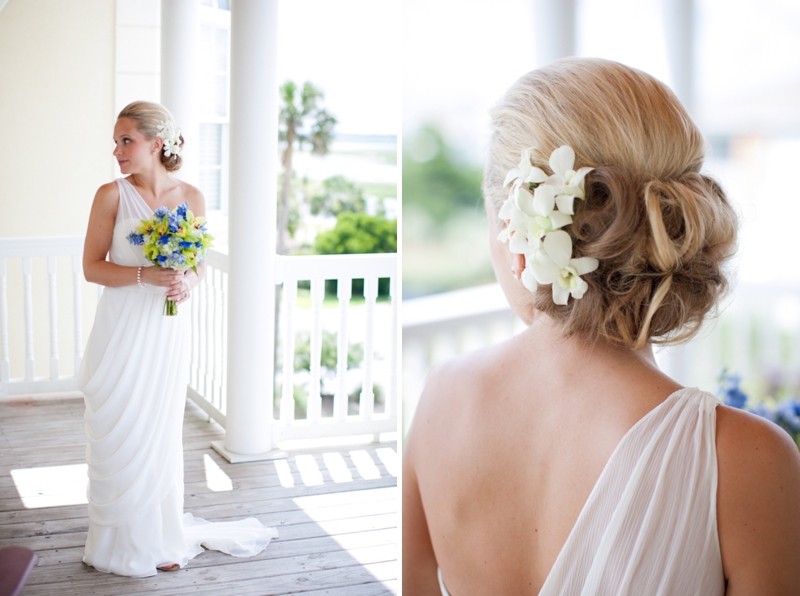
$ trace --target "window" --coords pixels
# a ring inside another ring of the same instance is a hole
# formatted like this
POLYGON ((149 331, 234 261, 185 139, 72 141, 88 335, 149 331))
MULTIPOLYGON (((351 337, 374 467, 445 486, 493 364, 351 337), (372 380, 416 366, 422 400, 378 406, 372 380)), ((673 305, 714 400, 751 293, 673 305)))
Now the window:
POLYGON ((200 12, 200 59, 199 68, 200 104, 199 175, 198 184, 206 199, 207 209, 227 212, 228 129, 229 117, 229 59, 230 17, 228 3, 220 0, 204 0, 200 12))

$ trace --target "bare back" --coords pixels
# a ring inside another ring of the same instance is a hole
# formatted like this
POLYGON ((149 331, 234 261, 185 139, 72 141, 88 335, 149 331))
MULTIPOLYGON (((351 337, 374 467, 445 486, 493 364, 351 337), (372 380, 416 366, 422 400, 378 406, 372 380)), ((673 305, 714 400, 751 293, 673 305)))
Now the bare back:
MULTIPOLYGON (((431 374, 419 406, 409 438, 404 465, 404 567, 415 564, 420 570, 404 577, 404 587, 414 584, 411 594, 438 594, 434 566, 440 566, 450 594, 538 594, 615 448, 636 423, 681 387, 657 370, 647 354, 611 349, 604 345, 589 347, 576 340, 562 340, 551 326, 534 324, 530 330, 503 344, 450 363, 431 374)), ((722 474, 724 456, 720 463, 721 482, 731 474, 722 474)))

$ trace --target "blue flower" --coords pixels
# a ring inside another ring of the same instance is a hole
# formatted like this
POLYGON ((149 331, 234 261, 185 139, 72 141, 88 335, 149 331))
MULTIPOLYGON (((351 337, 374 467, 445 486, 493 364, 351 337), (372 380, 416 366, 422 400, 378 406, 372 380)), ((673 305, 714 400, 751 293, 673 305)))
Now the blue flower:
POLYGON ((169 243, 170 237, 166 235, 159 238, 158 243, 162 245, 169 243))
POLYGON ((195 246, 199 248, 202 247, 202 243, 198 241, 199 242, 195 242, 195 246))
POLYGON ((158 261, 161 263, 163 263, 167 261, 167 257, 164 255, 158 255, 158 261))
POLYGON ((193 244, 192 242, 182 241, 179 243, 179 247, 184 248, 189 248, 193 246, 193 244))
POLYGON ((178 214, 173 212, 174 213, 169 213, 168 218, 168 225, 171 232, 177 232, 180 228, 180 219, 178 214))
POLYGON ((185 263, 186 258, 183 254, 179 252, 175 252, 170 257, 173 262, 182 265, 185 263))
POLYGON ((740 388, 741 379, 740 375, 734 373, 730 374, 724 368, 720 375, 718 393, 723 399, 723 404, 740 409, 743 409, 747 401, 748 397, 740 388))
POLYGON ((775 410, 781 426, 792 432, 800 432, 800 413, 798 410, 798 405, 795 401, 788 399, 779 404, 775 410))
POLYGON ((765 404, 759 403, 754 407, 748 410, 752 413, 768 420, 774 423, 777 423, 777 417, 774 411, 770 410, 765 404))
POLYGON ((157 209, 154 213, 155 217, 160 219, 169 214, 169 210, 165 207, 162 206, 157 209))
POLYGON ((188 207, 188 202, 184 202, 176 208, 176 212, 179 216, 185 220, 186 220, 187 211, 188 207))
POLYGON ((134 231, 127 236, 129 242, 134 245, 144 245, 144 238, 143 234, 139 234, 134 231))

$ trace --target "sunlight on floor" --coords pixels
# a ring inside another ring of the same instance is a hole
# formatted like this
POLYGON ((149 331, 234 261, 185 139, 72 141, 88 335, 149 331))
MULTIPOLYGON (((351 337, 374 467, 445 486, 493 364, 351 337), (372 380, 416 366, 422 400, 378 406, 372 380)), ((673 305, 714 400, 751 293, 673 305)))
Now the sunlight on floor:
POLYGON ((331 453, 323 453, 323 459, 324 463, 332 479, 335 483, 352 482, 353 478, 345 460, 341 454, 337 452, 331 453))
POLYGON ((354 481, 354 475, 351 469, 351 465, 355 467, 357 473, 363 480, 375 480, 387 475, 397 478, 399 463, 397 452, 393 448, 385 447, 375 449, 375 454, 386 472, 383 472, 373 457, 368 451, 359 449, 350 451, 349 458, 352 463, 348 462, 344 454, 340 452, 326 452, 321 454, 323 470, 318 460, 319 456, 307 454, 297 456, 293 458, 273 460, 281 486, 288 488, 294 487, 297 483, 295 472, 299 475, 299 481, 306 486, 315 486, 322 485, 327 481, 323 471, 327 470, 330 479, 335 483, 345 483, 354 481))
POLYGON ((364 450, 355 450, 350 452, 350 456, 358 471, 362 478, 366 480, 380 478, 381 474, 370 455, 364 450))
POLYGON ((30 509, 37 508, 87 504, 88 469, 87 464, 69 465, 16 469, 10 472, 13 481, 24 507, 30 509))
POLYGON ((324 481, 322 474, 316 461, 313 455, 299 455, 295 457, 295 463, 300 474, 302 481, 307 486, 323 485, 324 481))
POLYGON ((292 488, 295 484, 291 470, 287 460, 283 459, 274 460, 274 464, 278 475, 281 486, 285 488, 292 488))
POLYGON ((203 455, 206 478, 207 487, 214 492, 233 491, 233 486, 232 480, 208 454, 203 455))

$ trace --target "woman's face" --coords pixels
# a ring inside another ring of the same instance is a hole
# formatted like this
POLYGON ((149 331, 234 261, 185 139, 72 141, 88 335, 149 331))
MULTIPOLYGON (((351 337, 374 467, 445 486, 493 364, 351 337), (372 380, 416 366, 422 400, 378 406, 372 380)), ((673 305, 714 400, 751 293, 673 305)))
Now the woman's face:
POLYGON ((489 239, 491 259, 496 278, 503 291, 513 311, 527 324, 532 323, 534 311, 531 292, 527 290, 518 277, 525 265, 524 257, 510 252, 508 244, 498 240, 498 236, 506 224, 498 218, 496 210, 493 205, 486 203, 485 206, 489 223, 489 239))
POLYGON ((160 148, 160 137, 148 140, 137 128, 134 120, 124 117, 117 120, 114 130, 114 136, 115 148, 113 153, 118 162, 122 174, 133 174, 152 169, 158 160, 158 152, 160 148))

